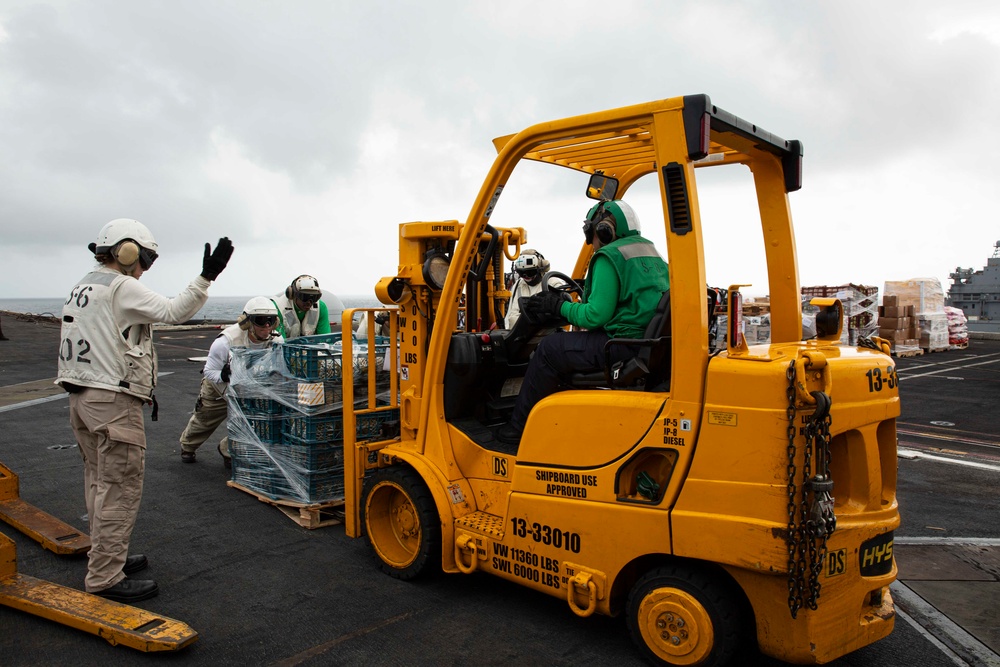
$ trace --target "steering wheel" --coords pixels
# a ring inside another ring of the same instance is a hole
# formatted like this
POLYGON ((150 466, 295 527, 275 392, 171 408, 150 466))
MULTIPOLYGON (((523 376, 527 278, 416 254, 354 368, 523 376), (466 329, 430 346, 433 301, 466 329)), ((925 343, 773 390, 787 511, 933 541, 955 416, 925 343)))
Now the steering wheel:
POLYGON ((557 291, 567 293, 575 293, 582 296, 583 292, 583 288, 575 280, 563 273, 556 271, 550 271, 543 276, 542 281, 542 291, 557 291), (550 278, 557 278, 563 281, 564 285, 557 287, 550 286, 549 283, 550 278))

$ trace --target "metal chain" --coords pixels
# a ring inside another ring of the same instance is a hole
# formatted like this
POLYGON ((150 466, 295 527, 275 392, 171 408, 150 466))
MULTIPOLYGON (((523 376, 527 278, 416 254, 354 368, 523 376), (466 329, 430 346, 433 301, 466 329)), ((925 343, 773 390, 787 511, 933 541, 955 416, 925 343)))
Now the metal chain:
POLYGON ((816 406, 804 430, 805 440, 801 500, 797 494, 795 456, 796 419, 795 396, 795 362, 791 361, 786 375, 788 381, 786 414, 788 418, 788 510, 789 520, 786 541, 789 555, 788 570, 789 608, 793 619, 797 617, 798 610, 804 605, 817 610, 821 590, 820 577, 827 553, 827 539, 836 528, 832 479, 829 472, 830 456, 830 397, 823 392, 810 392, 816 402, 816 406), (812 471, 815 453, 815 475, 812 471))
POLYGON ((830 436, 829 427, 832 421, 829 411, 830 399, 821 392, 813 392, 817 399, 817 408, 806 430, 807 450, 815 448, 816 458, 816 474, 807 484, 812 496, 809 506, 809 520, 806 525, 810 549, 809 597, 807 603, 810 609, 816 609, 821 587, 819 580, 827 553, 827 539, 836 529, 836 519, 834 511, 833 484, 829 471, 830 457, 830 436))
POLYGON ((858 347, 871 349, 876 350, 882 350, 870 337, 860 337, 857 343, 858 347))
POLYGON ((803 605, 803 572, 805 564, 801 552, 802 543, 800 531, 796 521, 797 498, 796 473, 796 446, 795 442, 797 426, 796 422, 795 393, 795 363, 793 359, 789 364, 786 374, 788 382, 786 393, 787 399, 786 415, 788 420, 787 433, 788 440, 787 451, 787 503, 788 521, 786 537, 788 556, 788 588, 789 592, 788 603, 792 618, 796 618, 798 610, 803 605))

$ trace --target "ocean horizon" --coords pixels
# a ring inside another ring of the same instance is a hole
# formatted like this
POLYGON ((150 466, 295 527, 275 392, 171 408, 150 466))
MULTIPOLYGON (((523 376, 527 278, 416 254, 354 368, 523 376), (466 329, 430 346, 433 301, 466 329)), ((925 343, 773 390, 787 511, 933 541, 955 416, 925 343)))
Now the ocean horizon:
MULTIPOLYGON (((252 296, 209 296, 205 305, 190 320, 207 320, 225 322, 234 322, 242 311, 243 307, 252 296)), ((0 299, 0 310, 33 315, 60 317, 65 297, 55 298, 0 299)), ((343 301, 345 308, 376 307, 380 305, 374 295, 336 295, 343 301)))

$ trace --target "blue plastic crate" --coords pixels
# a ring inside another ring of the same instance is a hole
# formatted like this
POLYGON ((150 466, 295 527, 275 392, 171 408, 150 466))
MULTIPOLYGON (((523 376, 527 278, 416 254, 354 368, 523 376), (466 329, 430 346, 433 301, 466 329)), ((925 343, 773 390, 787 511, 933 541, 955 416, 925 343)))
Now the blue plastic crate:
POLYGON ((274 463, 271 458, 261 446, 236 440, 230 438, 229 444, 232 466, 232 480, 244 487, 253 491, 267 495, 272 495, 274 463))
MULTIPOLYGON (((313 381, 339 380, 342 376, 342 342, 340 333, 298 337, 285 342, 283 346, 283 355, 289 371, 297 378, 313 381)), ((353 359, 353 370, 356 382, 361 382, 366 377, 368 362, 367 343, 354 342, 352 347, 353 359)), ((390 340, 386 337, 375 337, 375 364, 377 373, 386 374, 382 369, 390 340)))
POLYGON ((241 397, 236 399, 243 412, 248 415, 275 416, 283 414, 284 407, 279 401, 268 398, 260 397, 241 398, 241 397))
POLYGON ((341 376, 341 333, 297 337, 285 342, 282 347, 285 362, 290 372, 296 377, 312 381, 339 380, 341 376))
MULTIPOLYGON (((252 431, 260 442, 272 444, 281 442, 282 434, 285 422, 285 418, 281 416, 264 416, 244 415, 252 431)), ((230 434, 239 437, 235 432, 230 427, 230 434)))
POLYGON ((296 476, 294 480, 290 479, 279 470, 271 474, 270 492, 266 495, 276 500, 292 500, 305 503, 321 503, 336 500, 342 500, 344 496, 343 471, 326 471, 296 476))
POLYGON ((398 424, 394 427, 388 426, 391 422, 399 422, 399 409, 391 409, 374 413, 360 414, 356 416, 356 439, 361 440, 389 438, 399 434, 398 424), (385 428, 393 432, 384 433, 385 428))
POLYGON ((336 471, 343 472, 343 442, 313 443, 298 439, 293 436, 286 435, 283 443, 278 447, 273 448, 277 463, 290 466, 292 470, 313 472, 336 471))
MULTIPOLYGON (((322 382, 323 386, 323 402, 317 405, 308 405, 298 402, 294 408, 288 408, 286 412, 291 415, 299 412, 307 414, 314 414, 318 412, 327 412, 333 409, 339 408, 343 398, 342 382, 339 380, 327 381, 322 382), (337 406, 333 408, 329 406, 337 406)), ((306 384, 304 380, 300 380, 299 385, 306 384)), ((318 382, 307 384, 320 384, 318 382)))
POLYGON ((287 438, 292 438, 299 442, 306 443, 326 443, 343 440, 343 413, 339 410, 335 412, 313 414, 315 415, 297 413, 291 414, 285 419, 283 434, 287 438))

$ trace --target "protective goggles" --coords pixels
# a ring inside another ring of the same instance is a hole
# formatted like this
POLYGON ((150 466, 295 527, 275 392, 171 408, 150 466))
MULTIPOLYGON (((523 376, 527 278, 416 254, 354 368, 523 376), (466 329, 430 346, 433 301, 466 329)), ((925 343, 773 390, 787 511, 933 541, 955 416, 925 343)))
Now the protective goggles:
POLYGON ((277 323, 277 317, 270 315, 255 315, 250 317, 250 320, 253 325, 261 327, 274 327, 277 323))
POLYGON ((320 295, 312 294, 303 294, 298 294, 298 299, 305 303, 308 303, 312 304, 317 303, 320 299, 320 295))
POLYGON ((527 280, 532 280, 536 278, 540 275, 539 271, 536 269, 524 269, 516 271, 519 276, 527 280))
POLYGON ((141 267, 144 271, 150 268, 158 257, 158 254, 154 251, 144 248, 140 246, 139 255, 139 262, 141 267))

